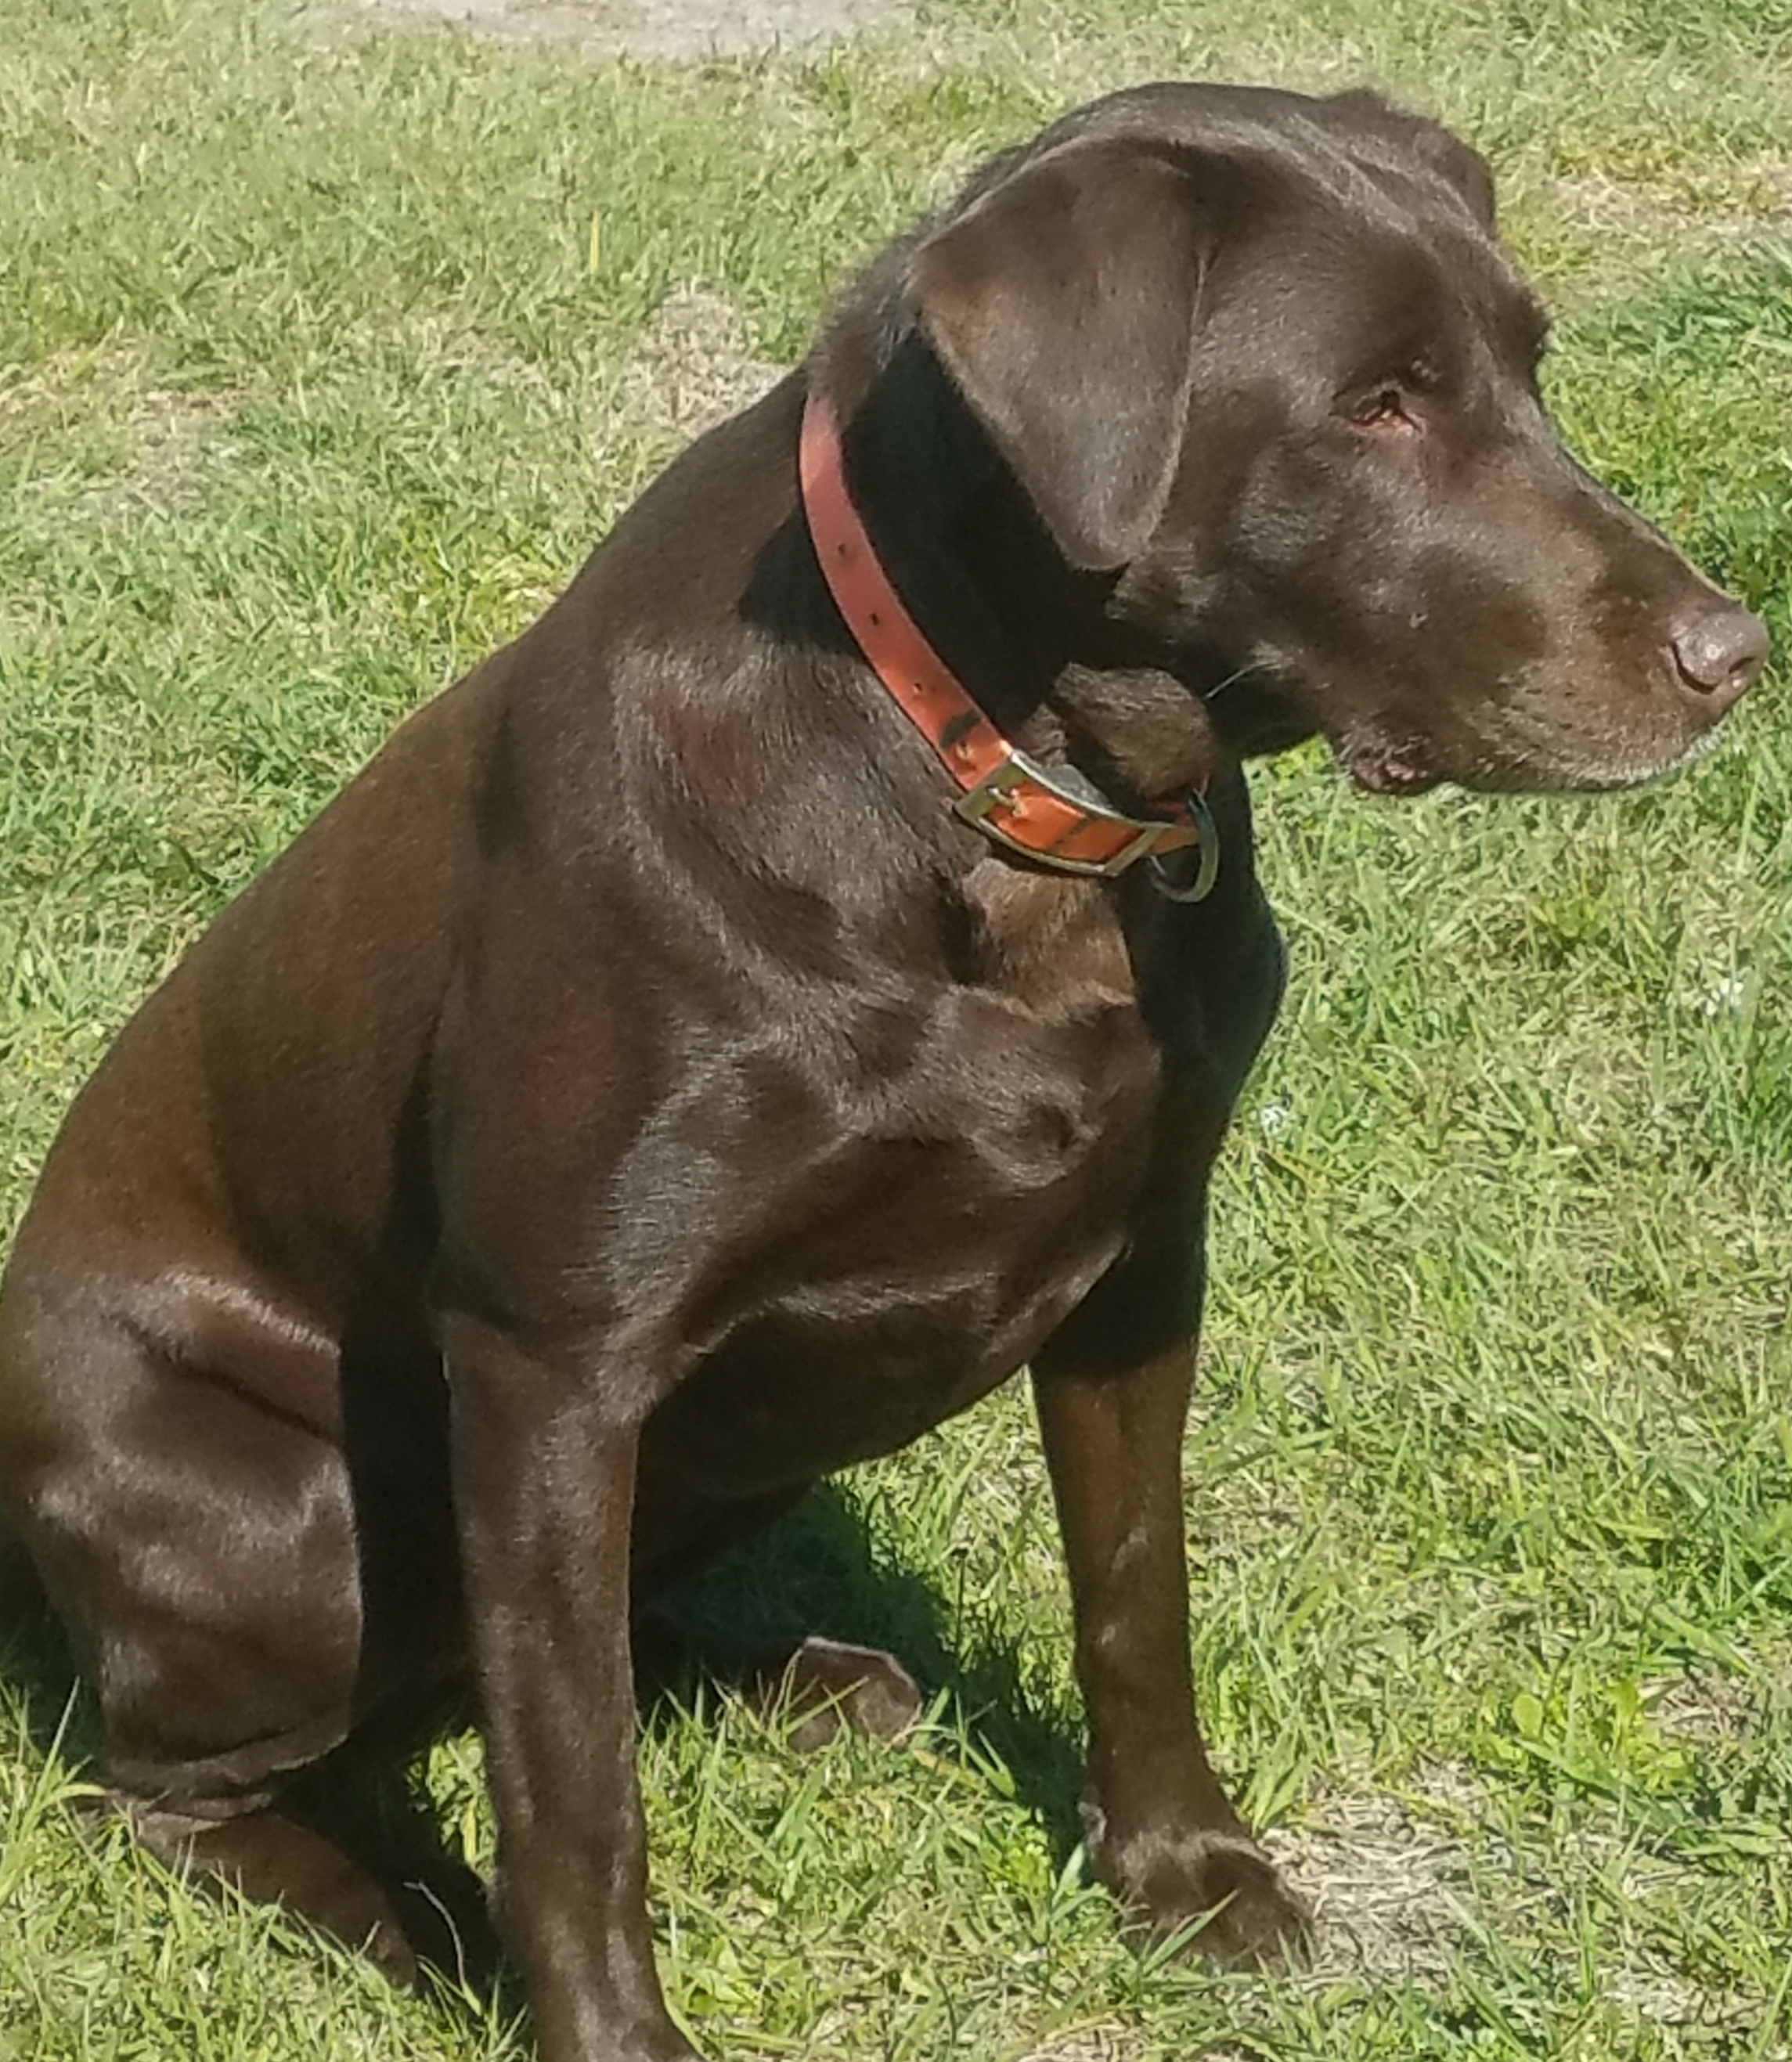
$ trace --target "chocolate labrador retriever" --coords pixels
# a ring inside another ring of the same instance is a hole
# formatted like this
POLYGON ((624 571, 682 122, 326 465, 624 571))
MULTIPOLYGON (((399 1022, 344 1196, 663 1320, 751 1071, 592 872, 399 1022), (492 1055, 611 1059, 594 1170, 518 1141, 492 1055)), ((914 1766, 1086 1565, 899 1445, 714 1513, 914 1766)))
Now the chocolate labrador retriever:
POLYGON ((1128 1908, 1232 1960, 1272 1959, 1299 1937, 1303 1913, 1217 1785, 1192 1711, 1179 1454, 1200 1307, 1209 1169, 1279 995, 1283 956, 1257 881, 1242 760, 1321 733, 1361 787, 1580 789, 1640 780, 1694 756, 1764 661, 1764 632, 1563 451, 1537 395, 1545 319, 1496 241, 1487 169, 1445 130, 1373 98, 1165 84, 1098 101, 986 165, 942 215, 889 247, 844 295, 804 365, 670 466, 537 624, 406 723, 357 780, 215 923, 122 1034, 70 1113, 15 1244, 0 1317, 0 1451, 9 1524, 93 1673, 105 1731, 104 1783, 157 1850, 288 1904, 404 1968, 411 1952, 390 1891, 292 1811, 294 1779, 418 1688, 471 1674, 501 1837, 502 1916, 547 2062, 690 2058, 661 1999, 645 1912, 630 1628, 643 1599, 848 1463, 894 1450, 1029 1366, 1073 1589, 1092 1864, 1128 1908))

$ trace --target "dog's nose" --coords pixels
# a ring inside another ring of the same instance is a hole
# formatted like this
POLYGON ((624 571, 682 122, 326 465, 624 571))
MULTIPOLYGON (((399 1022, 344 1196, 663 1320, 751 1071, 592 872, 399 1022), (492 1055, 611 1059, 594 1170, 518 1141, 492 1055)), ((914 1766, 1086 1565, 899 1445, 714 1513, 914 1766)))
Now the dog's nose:
POLYGON ((1771 648, 1765 626, 1749 609, 1726 601, 1683 620, 1671 634, 1671 645, 1675 664, 1683 685, 1707 703, 1714 716, 1722 713, 1738 700, 1763 668, 1771 648))

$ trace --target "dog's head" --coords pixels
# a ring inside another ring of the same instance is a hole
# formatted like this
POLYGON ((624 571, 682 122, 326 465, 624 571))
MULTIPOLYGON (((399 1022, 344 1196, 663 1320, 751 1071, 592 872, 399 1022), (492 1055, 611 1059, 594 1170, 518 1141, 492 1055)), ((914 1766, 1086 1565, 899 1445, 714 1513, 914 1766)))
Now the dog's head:
POLYGON ((1547 326, 1539 305, 1495 240, 1491 179, 1482 161, 1443 129, 1360 94, 1323 101, 1262 90, 1161 85, 1093 103, 988 167, 909 253, 906 297, 917 323, 1071 564, 1114 576, 1107 610, 1141 659, 1173 672, 1203 697, 1220 737, 1241 753, 1277 748, 1319 730, 1363 786, 1409 792, 1446 779, 1473 787, 1568 788, 1620 784, 1655 775, 1694 754, 1766 660, 1762 626, 1574 463, 1546 419, 1536 378, 1547 326))

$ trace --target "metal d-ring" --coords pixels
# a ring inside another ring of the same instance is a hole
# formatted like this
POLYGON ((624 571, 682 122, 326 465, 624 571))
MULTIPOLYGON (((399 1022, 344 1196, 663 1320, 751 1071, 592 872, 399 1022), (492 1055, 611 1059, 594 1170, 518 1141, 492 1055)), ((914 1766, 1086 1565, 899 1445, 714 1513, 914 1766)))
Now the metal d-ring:
POLYGON ((1220 867, 1220 844, 1217 828, 1204 795, 1192 790, 1186 797, 1186 808, 1196 832, 1197 860, 1194 877, 1188 885, 1177 885, 1166 869, 1163 856, 1153 852, 1146 860, 1153 885, 1168 899, 1183 905, 1200 902, 1208 896, 1216 883, 1220 867))

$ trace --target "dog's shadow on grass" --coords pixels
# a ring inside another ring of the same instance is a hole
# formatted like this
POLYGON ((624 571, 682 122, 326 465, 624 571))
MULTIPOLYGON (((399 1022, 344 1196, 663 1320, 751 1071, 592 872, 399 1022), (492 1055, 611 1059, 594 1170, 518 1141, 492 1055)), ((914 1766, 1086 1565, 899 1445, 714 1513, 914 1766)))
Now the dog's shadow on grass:
POLYGON ((955 1724, 1012 1775, 1016 1795, 1043 1827, 1061 1867, 1082 1835, 1076 1808, 1082 1765, 1080 1741, 1060 1715, 1042 1709, 1028 1691, 1018 1649, 996 1639, 955 1636, 951 1607, 926 1580, 877 1553, 865 1522, 836 1486, 824 1483, 783 1519, 730 1552, 673 1594, 664 1613, 693 1659, 668 1691, 643 1695, 643 1720, 650 1726, 672 1723, 693 1679, 726 1686, 738 1678, 740 1660, 789 1650, 811 1634, 892 1654, 916 1677, 928 1701, 944 1690, 955 1724))
POLYGON ((99 1759, 102 1744, 98 1704, 59 1627, 34 1595, 15 1604, 10 1597, 0 1626, 0 1683, 13 1694, 26 1737, 44 1759, 54 1757, 73 1779, 81 1780, 99 1759))

